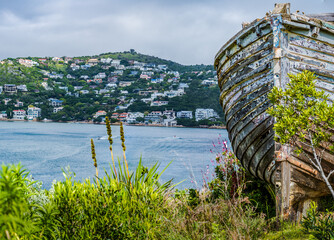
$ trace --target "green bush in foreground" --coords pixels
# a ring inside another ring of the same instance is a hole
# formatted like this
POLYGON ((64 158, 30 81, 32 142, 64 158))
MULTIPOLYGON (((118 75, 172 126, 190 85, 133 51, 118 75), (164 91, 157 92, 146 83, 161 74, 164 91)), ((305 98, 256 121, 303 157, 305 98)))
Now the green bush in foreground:
POLYGON ((126 169, 120 164, 118 171, 119 180, 111 176, 106 171, 106 177, 92 183, 89 179, 82 183, 74 180, 72 174, 66 174, 64 182, 58 182, 54 185, 52 190, 51 201, 57 206, 59 213, 57 217, 61 223, 59 227, 60 235, 60 239, 121 239, 152 238, 160 225, 160 213, 166 192, 170 186, 170 181, 162 185, 158 183, 159 177, 162 175, 157 173, 158 165, 156 164, 150 168, 145 168, 140 161, 135 172, 130 175, 130 179, 127 178, 126 169))
POLYGON ((306 215, 303 219, 301 223, 306 233, 311 233, 316 239, 323 240, 330 240, 334 239, 334 213, 328 212, 328 211, 325 213, 321 213, 317 211, 317 205, 315 202, 311 202, 310 208, 307 210, 307 214, 306 215))

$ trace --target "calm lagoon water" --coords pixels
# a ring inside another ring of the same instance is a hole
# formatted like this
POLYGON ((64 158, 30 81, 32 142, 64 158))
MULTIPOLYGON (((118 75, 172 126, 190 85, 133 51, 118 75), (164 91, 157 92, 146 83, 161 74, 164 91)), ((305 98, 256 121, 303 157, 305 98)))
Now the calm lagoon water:
MULTIPOLYGON (((69 166, 76 175, 76 179, 80 180, 94 176, 95 171, 90 151, 90 138, 94 139, 96 150, 99 172, 103 174, 103 168, 109 170, 111 161, 106 132, 104 125, 65 123, 14 122, 0 122, 0 163, 21 163, 32 175, 35 180, 43 181, 43 188, 50 188, 53 180, 63 180, 62 168, 69 166)), ((214 129, 173 128, 153 127, 124 126, 127 155, 130 171, 135 168, 141 156, 145 166, 149 166, 159 161, 161 170, 171 161, 173 161, 162 176, 162 182, 174 178, 174 183, 186 180, 177 188, 196 187, 191 181, 192 174, 200 186, 202 179, 202 173, 215 157, 210 151, 213 147, 212 141, 216 142, 219 136, 222 140, 228 139, 226 130, 214 129)), ((112 133, 114 137, 113 147, 115 156, 122 157, 122 151, 119 136, 119 126, 112 126, 112 133)))

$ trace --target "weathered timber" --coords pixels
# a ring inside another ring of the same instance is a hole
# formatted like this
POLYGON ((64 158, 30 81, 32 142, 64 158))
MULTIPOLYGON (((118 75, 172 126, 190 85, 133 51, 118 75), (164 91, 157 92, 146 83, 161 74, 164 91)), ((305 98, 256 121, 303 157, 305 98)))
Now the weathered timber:
POLYGON ((320 19, 324 21, 331 22, 333 22, 334 24, 334 13, 324 13, 320 14, 308 14, 307 16, 311 18, 320 19))
MULTIPOLYGON (((251 174, 276 186, 278 202, 278 215, 287 217, 294 220, 300 219, 311 199, 315 199, 329 193, 319 174, 313 167, 306 155, 296 155, 292 147, 275 144, 273 126, 275 120, 266 113, 269 103, 267 95, 274 86, 284 89, 289 81, 288 73, 296 74, 304 70, 314 71, 318 77, 316 83, 317 89, 325 91, 329 96, 329 100, 334 102, 334 22, 333 24, 334 14, 327 14, 307 15, 296 13, 290 13, 290 4, 276 4, 272 13, 261 19, 256 19, 252 23, 244 25, 242 30, 229 40, 218 52, 215 58, 215 67, 217 71, 221 93, 220 102, 226 117, 226 124, 233 150, 244 166, 251 174)), ((323 167, 327 173, 334 168, 334 156, 324 147, 323 152, 323 167)), ((334 175, 330 180, 334 184, 334 175)), ((310 152, 306 145, 306 152, 310 152)))

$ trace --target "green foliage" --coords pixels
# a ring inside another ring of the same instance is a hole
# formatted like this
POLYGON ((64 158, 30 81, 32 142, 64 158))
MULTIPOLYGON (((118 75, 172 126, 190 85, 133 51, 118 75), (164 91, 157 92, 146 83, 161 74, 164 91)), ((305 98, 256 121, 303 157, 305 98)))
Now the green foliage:
POLYGON ((272 116, 275 117, 276 121, 274 128, 276 135, 275 140, 282 144, 289 144, 294 146, 297 154, 303 153, 310 161, 312 165, 320 174, 334 198, 334 191, 329 179, 334 170, 330 172, 327 176, 323 168, 322 162, 323 152, 320 148, 329 149, 333 154, 334 146, 331 141, 332 133, 334 126, 334 105, 329 103, 328 97, 323 90, 321 91, 316 90, 315 83, 316 76, 312 73, 308 71, 304 71, 296 75, 289 75, 290 81, 287 85, 284 91, 276 87, 267 95, 273 106, 266 111, 272 116))
POLYGON ((325 213, 321 213, 317 211, 317 205, 315 202, 311 202, 310 207, 307 211, 306 215, 303 219, 301 223, 301 224, 303 228, 306 233, 311 233, 316 239, 323 240, 330 240, 334 239, 334 213, 329 212, 325 213))
POLYGON ((28 201, 29 195, 29 182, 26 171, 22 169, 20 165, 16 166, 12 165, 7 166, 3 165, 0 174, 0 234, 1 238, 11 236, 15 236, 25 234, 30 235, 30 230, 33 225, 32 223, 28 221, 32 206, 28 201))
POLYGON ((300 225, 290 224, 292 223, 286 222, 284 223, 283 223, 280 230, 278 231, 271 231, 265 234, 266 235, 260 238, 262 240, 284 240, 282 239, 291 240, 298 240, 315 239, 309 234, 305 233, 300 225))
POLYGON ((2 168, 0 172, 0 239, 55 239, 56 227, 58 220, 53 217, 58 212, 53 205, 49 203, 44 191, 39 189, 35 182, 32 182, 28 177, 28 172, 19 165, 2 165, 2 168))
MULTIPOLYGON (((330 139, 331 135, 328 131, 334 127, 334 106, 328 103, 328 98, 323 91, 316 90, 315 83, 316 76, 307 70, 299 74, 295 75, 289 74, 290 82, 288 83, 285 91, 276 87, 273 88, 272 92, 268 94, 268 98, 273 105, 267 111, 270 115, 276 118, 276 122, 274 128, 276 135, 275 140, 283 144, 289 143, 296 145, 296 141, 304 142, 311 136, 314 147, 318 147, 322 143, 326 142, 330 139)), ((300 153, 301 147, 297 146, 300 153)))
POLYGON ((175 198, 171 199, 168 207, 165 208, 164 219, 158 239, 257 239, 264 234, 266 227, 266 222, 263 215, 258 215, 254 213, 254 208, 249 205, 245 204, 241 198, 233 200, 216 199, 214 202, 208 202, 207 199, 210 192, 204 189, 200 191, 193 190, 188 194, 178 192, 175 198))
POLYGON ((156 231, 158 231, 160 224, 160 213, 164 199, 164 195, 170 187, 170 181, 161 185, 158 181, 162 173, 157 173, 158 165, 156 164, 149 168, 144 167, 140 161, 135 172, 130 175, 130 182, 128 179, 125 166, 119 162, 118 174, 119 180, 105 171, 106 176, 93 183, 89 179, 82 183, 74 180, 73 173, 69 173, 65 174, 65 181, 56 183, 53 187, 52 191, 51 202, 56 205, 59 212, 57 218, 62 220, 59 226, 60 235, 61 239, 120 239, 147 238, 152 239, 156 231))

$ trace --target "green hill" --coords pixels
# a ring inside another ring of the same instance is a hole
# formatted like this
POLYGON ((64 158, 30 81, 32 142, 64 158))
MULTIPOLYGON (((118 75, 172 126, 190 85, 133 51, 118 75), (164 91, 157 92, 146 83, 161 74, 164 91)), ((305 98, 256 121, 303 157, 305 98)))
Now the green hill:
POLYGON ((0 85, 4 90, 0 96, 0 111, 6 111, 9 117, 13 116, 12 111, 16 109, 25 109, 30 105, 34 105, 42 109, 42 118, 49 118, 57 121, 84 120, 89 120, 93 118, 93 114, 100 110, 105 111, 110 115, 115 111, 122 112, 133 111, 148 112, 157 110, 172 109, 176 111, 194 111, 198 108, 212 108, 222 117, 222 110, 218 103, 219 91, 215 78, 216 74, 211 65, 184 65, 171 61, 152 56, 141 54, 132 50, 128 52, 108 53, 92 56, 48 58, 35 57, 10 59, 1 60, 0 69, 0 85), (50 97, 63 101, 63 109, 58 112, 49 104, 50 97), (27 88, 13 93, 6 92, 5 84, 23 85, 27 88), (151 104, 144 103, 148 97, 152 97, 151 104), (213 84, 203 84, 204 79, 213 84), (8 98, 11 101, 3 101, 8 98))

